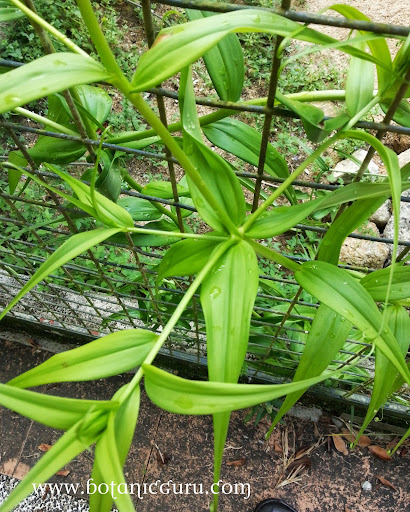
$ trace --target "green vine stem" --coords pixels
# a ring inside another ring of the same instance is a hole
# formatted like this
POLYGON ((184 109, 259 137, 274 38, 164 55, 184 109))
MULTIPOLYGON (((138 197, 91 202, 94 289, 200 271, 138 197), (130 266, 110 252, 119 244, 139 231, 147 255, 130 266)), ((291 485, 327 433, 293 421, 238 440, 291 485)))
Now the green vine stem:
POLYGON ((119 89, 135 107, 161 138, 163 142, 175 157, 209 204, 218 215, 223 223, 230 232, 234 234, 238 234, 238 228, 234 224, 226 212, 222 209, 209 190, 197 169, 192 164, 190 160, 171 135, 167 128, 156 115, 142 97, 140 93, 134 93, 132 84, 126 78, 119 67, 102 31, 89 0, 77 0, 77 4, 89 31, 91 37, 103 64, 112 76, 111 83, 119 89))
POLYGON ((73 136, 78 136, 78 133, 65 127, 62 125, 44 117, 21 107, 16 107, 13 111, 25 117, 33 120, 39 123, 54 129, 58 132, 73 136))
POLYGON ((23 3, 18 0, 9 0, 12 4, 23 12, 30 19, 35 23, 42 27, 46 30, 73 52, 83 56, 90 59, 91 57, 66 36, 59 31, 34 12, 23 3))

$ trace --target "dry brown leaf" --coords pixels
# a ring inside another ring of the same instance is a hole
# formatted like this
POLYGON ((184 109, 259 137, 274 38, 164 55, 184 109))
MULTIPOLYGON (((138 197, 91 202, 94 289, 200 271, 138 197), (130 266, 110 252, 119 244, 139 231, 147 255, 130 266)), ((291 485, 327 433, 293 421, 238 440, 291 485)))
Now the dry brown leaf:
POLYGON ((391 456, 389 455, 385 449, 377 445, 370 445, 369 444, 368 449, 372 454, 381 459, 386 461, 391 460, 391 456))
POLYGON ((383 485, 387 487, 389 487, 396 491, 398 490, 393 484, 382 476, 378 475, 376 475, 376 477, 380 482, 383 485))
POLYGON ((274 450, 277 454, 278 453, 282 454, 283 452, 283 450, 281 446, 275 441, 274 446, 274 450))
POLYGON ((235 460, 231 460, 226 462, 226 465, 234 467, 239 467, 244 465, 246 461, 246 458, 243 457, 243 458, 235 460))
POLYGON ((407 456, 406 455, 408 451, 407 447, 405 446, 401 449, 400 454, 401 457, 407 456))
POLYGON ((39 450, 45 452, 49 451, 52 447, 53 446, 45 443, 41 443, 38 447, 39 450))
POLYGON ((354 434, 352 434, 350 430, 345 427, 342 427, 341 430, 343 434, 343 436, 349 443, 353 443, 355 441, 356 437, 354 434))
POLYGON ((314 432, 315 437, 320 437, 320 433, 316 424, 316 423, 313 424, 314 432))
POLYGON ((361 447, 368 447, 372 443, 371 439, 367 436, 365 435, 361 435, 359 439, 357 445, 361 447))
POLYGON ((293 461, 287 466, 286 470, 288 471, 296 467, 302 466, 305 467, 310 467, 311 465, 311 461, 310 457, 306 456, 304 457, 293 461))
POLYGON ((348 455, 348 452, 345 441, 343 440, 341 436, 334 434, 332 434, 332 437, 334 445, 337 451, 338 451, 344 455, 348 455))
POLYGON ((70 470, 61 470, 56 473, 56 476, 61 476, 65 477, 69 475, 70 474, 70 470))
POLYGON ((309 446, 304 446, 297 451, 294 456, 294 460, 300 459, 302 457, 313 447, 309 446))

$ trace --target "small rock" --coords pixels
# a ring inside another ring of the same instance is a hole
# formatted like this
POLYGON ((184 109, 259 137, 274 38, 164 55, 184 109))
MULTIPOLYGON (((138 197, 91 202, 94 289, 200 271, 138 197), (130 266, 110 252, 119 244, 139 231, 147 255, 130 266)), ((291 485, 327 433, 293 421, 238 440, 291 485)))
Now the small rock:
MULTIPOLYGON (((399 239, 400 240, 410 240, 410 203, 406 202, 401 202, 400 207, 399 239)), ((391 216, 385 228, 383 233, 383 237, 386 238, 393 239, 394 233, 394 218, 395 217, 391 216)), ((410 189, 402 193, 402 197, 410 197, 410 189)), ((389 254, 391 255, 393 247, 390 243, 389 246, 389 254)), ((399 246, 398 251, 398 255, 404 248, 404 246, 399 246)))
MULTIPOLYGON (((344 263, 361 267, 366 267, 374 269, 381 269, 389 254, 389 247, 384 243, 358 239, 354 238, 347 238, 342 246, 339 259, 344 263)), ((379 237, 380 235, 376 225, 372 222, 370 222, 354 232, 356 233, 379 237)))
POLYGON ((410 148, 405 151, 399 154, 398 156, 399 164, 400 168, 410 162, 410 148))
POLYGON ((345 425, 344 424, 339 418, 333 417, 332 416, 332 421, 335 426, 339 428, 341 428, 345 425))
POLYGON ((370 216, 369 220, 374 223, 379 227, 384 227, 388 222, 391 216, 391 202, 392 201, 388 200, 370 216))
MULTIPOLYGON (((335 181, 342 177, 343 183, 350 183, 354 178, 356 173, 360 167, 357 163, 349 159, 341 161, 336 165, 332 174, 329 178, 329 181, 335 181)), ((379 173, 379 168, 377 164, 372 160, 371 160, 367 170, 366 174, 370 173, 372 175, 377 176, 379 173)), ((356 158, 358 161, 363 162, 367 154, 367 151, 363 149, 359 149, 352 154, 352 157, 356 158)))
POLYGON ((362 483, 362 489, 365 491, 371 491, 372 489, 372 484, 368 481, 366 481, 362 483))

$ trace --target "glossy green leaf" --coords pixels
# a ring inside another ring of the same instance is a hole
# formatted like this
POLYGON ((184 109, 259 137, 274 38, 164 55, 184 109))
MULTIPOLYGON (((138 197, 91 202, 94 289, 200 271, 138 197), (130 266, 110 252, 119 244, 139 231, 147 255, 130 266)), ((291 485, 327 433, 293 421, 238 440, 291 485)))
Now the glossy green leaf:
POLYGON ((187 239, 174 244, 165 254, 158 268, 157 283, 168 276, 182 276, 193 275, 199 272, 205 265, 209 259, 211 253, 219 242, 213 241, 194 239, 187 239))
POLYGON ((301 270, 295 273, 296 280, 303 288, 330 308, 335 311, 361 330, 368 341, 374 343, 405 378, 410 383, 410 373, 407 368, 395 338, 387 326, 383 327, 382 316, 371 296, 360 283, 347 272, 333 265, 320 261, 308 262, 301 265, 301 270))
MULTIPOLYGON (((378 85, 378 89, 381 93, 387 87, 391 80, 391 71, 392 65, 390 53, 387 43, 385 39, 378 39, 376 40, 369 40, 367 43, 373 56, 377 58, 381 62, 377 65, 378 85), (379 64, 383 62, 383 66, 379 64)), ((367 21, 371 21, 370 19, 357 9, 351 6, 340 4, 335 4, 329 7, 329 8, 339 13, 349 19, 367 21)), ((363 35, 367 35, 368 33, 364 31, 359 31, 363 35)))
MULTIPOLYGON (((106 224, 122 228, 133 227, 134 225, 133 221, 129 213, 124 209, 98 192, 95 192, 95 197, 98 204, 98 212, 94 211, 94 215, 106 224)), ((49 164, 45 165, 64 180, 83 203, 94 209, 93 202, 91 196, 90 187, 68 174, 49 164)))
MULTIPOLYGON (((372 101, 373 97, 374 81, 373 68, 373 64, 362 59, 351 56, 346 83, 346 104, 349 115, 353 117, 357 114, 368 104, 372 101)), ((366 51, 366 42, 356 43, 356 47, 363 51, 366 51)))
MULTIPOLYGON (((141 192, 147 195, 164 199, 173 199, 174 197, 172 186, 171 182, 159 181, 153 181, 145 185, 141 192)), ((177 184, 177 191, 179 196, 189 196, 189 189, 181 185, 177 184)))
MULTIPOLYGON (((389 282, 390 274, 390 268, 384 268, 371 273, 364 277, 361 281, 362 286, 365 288, 375 301, 381 302, 385 300, 389 282)), ((406 266, 396 266, 394 270, 393 279, 390 290, 389 301, 393 302, 409 298, 410 296, 410 267, 406 266)))
POLYGON ((72 236, 50 255, 48 259, 40 266, 36 272, 22 288, 3 311, 0 315, 0 319, 4 317, 21 298, 55 270, 63 265, 72 259, 105 240, 111 236, 119 232, 120 228, 105 228, 76 234, 72 236))
POLYGON ((110 76, 103 66, 93 59, 71 53, 56 53, 47 55, 4 74, 0 75, 0 114, 51 94, 78 85, 92 82, 108 80, 110 76))
POLYGON ((293 206, 285 207, 275 207, 271 210, 260 215, 247 232, 246 235, 252 238, 266 238, 278 235, 287 231, 296 225, 321 206, 322 199, 318 199, 293 206))
POLYGON ((53 428, 62 429, 66 430, 70 428, 82 418, 92 407, 100 409, 108 409, 117 407, 118 403, 107 401, 97 401, 78 399, 73 399, 58 397, 21 389, 5 384, 0 384, 0 405, 5 407, 33 420, 53 428))
POLYGON ((274 385, 238 384, 187 380, 168 373, 153 366, 143 364, 145 379, 145 389, 151 401, 163 409, 177 414, 204 415, 242 409, 277 398, 293 392, 297 392, 338 374, 340 372, 327 372, 318 377, 294 383, 274 385))
MULTIPOLYGON (((335 39, 308 28, 301 29, 301 25, 288 19, 271 12, 250 9, 245 11, 241 10, 218 15, 180 25, 173 26, 161 31, 152 48, 142 56, 132 81, 136 91, 141 91, 150 88, 167 79, 185 67, 194 62, 222 40, 226 35, 236 32, 264 32, 274 35, 289 36, 301 40, 319 44, 327 44, 337 42, 335 39)), ((355 48, 345 44, 340 50, 372 61, 381 62, 370 54, 364 54, 355 48)))
MULTIPOLYGON (((228 118, 201 127, 205 135, 211 143, 220 148, 255 166, 258 166, 259 155, 262 139, 260 132, 248 125, 235 119, 228 118)), ((285 179, 289 177, 289 171, 285 160, 273 146, 272 144, 268 143, 264 170, 268 174, 275 177, 280 177, 285 179)), ((293 188, 289 187, 286 194, 292 204, 296 204, 296 197, 293 188)))
MULTIPOLYGON (((224 38, 215 46, 203 55, 203 59, 215 89, 220 99, 226 101, 238 101, 241 95, 244 82, 244 61, 242 48, 240 42, 235 34, 230 34, 224 38)), ((189 20, 192 21, 216 15, 208 11, 201 11, 187 8, 186 12, 189 20)))
POLYGON ((258 287, 259 274, 257 261, 255 253, 247 242, 241 241, 226 252, 202 283, 200 296, 206 322, 208 370, 210 380, 222 382, 237 382, 245 357, 248 342, 250 319, 258 287))
MULTIPOLYGON (((294 376, 293 382, 303 381, 302 380, 320 375, 329 365, 342 347, 352 327, 352 324, 324 304, 321 304, 315 314, 313 323, 310 329, 299 365, 294 376)), ((276 416, 269 431, 270 433, 280 420, 300 398, 307 389, 305 389, 287 396, 276 416)))
POLYGON ((120 440, 118 439, 115 427, 115 413, 111 413, 108 419, 107 426, 105 431, 97 442, 95 450, 95 456, 103 481, 107 482, 109 486, 112 498, 121 512, 135 512, 135 510, 130 494, 124 491, 125 479, 122 468, 123 464, 120 460, 117 444, 120 440), (122 483, 121 487, 118 486, 122 483))
POLYGON ((22 175, 22 172, 16 169, 8 169, 8 175, 9 195, 13 195, 19 183, 20 179, 22 175))
MULTIPOLYGON (((138 385, 125 401, 121 405, 116 412, 114 425, 115 439, 119 460, 122 467, 125 463, 128 452, 132 441, 138 418, 140 403, 140 389, 138 385)), ((112 498, 110 494, 102 494, 97 492, 90 495, 90 509, 100 512, 111 512, 112 498)), ((104 460, 95 458, 92 475, 93 481, 97 486, 104 481, 103 472, 100 466, 104 465, 104 460)), ((125 385, 117 391, 113 398, 119 400, 122 394, 127 391, 129 386, 125 385)))
MULTIPOLYGON (((85 85, 80 85, 75 88, 80 100, 82 107, 97 121, 99 125, 103 124, 107 119, 111 111, 112 105, 112 99, 106 91, 100 87, 85 85)), ((94 123, 94 128, 97 128, 98 125, 94 123)))
POLYGON ((188 69, 181 73, 180 100, 181 115, 183 127, 183 149, 200 174, 204 184, 211 193, 219 208, 220 212, 214 210, 194 183, 188 174, 187 180, 193 201, 198 212, 206 223, 218 232, 226 231, 220 211, 235 225, 239 226, 244 220, 246 209, 245 199, 240 185, 231 167, 225 160, 203 143, 196 107, 192 81, 192 71, 188 69))
POLYGON ((0 0, 0 23, 6 22, 21 18, 25 16, 23 12, 19 9, 14 6, 9 0, 0 0))
POLYGON ((100 151, 100 165, 102 169, 95 182, 95 187, 98 191, 100 193, 118 205, 118 200, 121 190, 122 183, 121 166, 119 162, 118 154, 112 158, 106 151, 100 151))
POLYGON ((337 135, 341 138, 356 138, 364 141, 372 145, 380 155, 387 170, 389 178, 385 183, 390 183, 390 192, 385 195, 381 195, 377 198, 365 199, 357 201, 343 212, 333 223, 320 244, 318 255, 318 259, 337 265, 342 244, 347 236, 369 219, 369 216, 377 210, 391 195, 393 199, 393 210, 395 217, 395 246, 397 246, 398 236, 398 221, 400 206, 401 183, 407 180, 410 176, 410 164, 406 165, 400 172, 397 155, 393 151, 386 147, 369 134, 358 131, 348 131, 337 135))
POLYGON ((118 199, 117 204, 125 209, 131 216, 134 221, 141 221, 158 220, 162 215, 160 211, 147 200, 140 198, 129 196, 118 199))
MULTIPOLYGON (((375 374, 371 398, 367 413, 360 430, 358 437, 359 438, 382 405, 385 403, 392 391, 397 375, 397 370, 379 348, 376 347, 375 356, 375 374)), ((400 306, 388 306, 385 312, 387 324, 397 340, 403 358, 406 356, 409 346, 410 319, 405 308, 400 306)))
MULTIPOLYGON (((408 100, 404 99, 399 104, 394 113, 393 118, 394 121, 404 127, 410 128, 410 105, 408 100)), ((390 104, 383 101, 380 105, 382 109, 385 113, 389 110, 390 104)))
POLYGON ((55 355, 40 365, 11 380, 8 385, 24 388, 55 382, 83 381, 94 380, 119 374, 128 371, 142 363, 158 337, 155 333, 141 329, 128 329, 107 335, 78 348, 55 355))
POLYGON ((99 437, 107 422, 107 415, 100 412, 96 411, 77 423, 60 438, 29 472, 21 483, 15 488, 7 499, 0 506, 0 512, 8 512, 13 510, 15 506, 33 492, 33 484, 39 484, 44 482, 51 477, 59 470, 83 451, 87 449, 99 437), (87 429, 87 434, 84 436, 84 425, 85 421, 92 422, 92 427, 87 429))
POLYGON ((324 129, 320 125, 324 118, 324 111, 313 105, 290 99, 278 90, 276 92, 276 98, 285 106, 300 116, 307 135, 308 139, 314 142, 320 141, 330 133, 330 129, 324 129))
MULTIPOLYGON (((180 237, 172 236, 172 232, 179 232, 179 228, 172 222, 168 222, 167 220, 158 220, 160 221, 150 222, 141 227, 142 229, 146 229, 162 231, 166 231, 170 233, 168 236, 162 234, 158 235, 151 234, 133 233, 130 235, 134 246, 139 247, 160 247, 172 244, 179 241, 180 237)), ((123 233, 119 233, 110 238, 110 242, 129 244, 127 237, 123 233)))

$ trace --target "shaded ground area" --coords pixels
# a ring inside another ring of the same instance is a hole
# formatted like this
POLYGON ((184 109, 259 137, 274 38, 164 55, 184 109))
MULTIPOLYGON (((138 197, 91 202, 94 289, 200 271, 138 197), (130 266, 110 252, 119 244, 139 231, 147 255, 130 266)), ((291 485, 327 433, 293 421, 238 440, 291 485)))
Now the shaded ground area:
MULTIPOLYGON (((331 434, 340 434, 342 422, 324 412, 318 422, 290 418, 278 428, 268 442, 263 439, 268 425, 262 421, 256 428, 253 423, 243 424, 246 410, 233 414, 223 462, 222 477, 227 492, 235 491, 235 484, 249 484, 249 498, 244 500, 247 488, 236 487, 237 494, 221 495, 220 512, 251 512, 259 501, 272 496, 279 497, 290 503, 300 512, 371 512, 382 511, 387 512, 410 511, 410 491, 408 481, 410 454, 406 448, 390 462, 375 457, 367 448, 357 448, 345 455, 335 449, 331 434), (372 491, 364 491, 361 486, 366 480, 372 484, 372 491), (395 489, 381 483, 378 476, 388 481, 395 489)), ((142 500, 135 497, 139 512, 157 511, 182 512, 190 510, 208 511, 212 478, 212 425, 209 417, 178 416, 161 411, 143 394, 138 428, 125 469, 125 474, 129 483, 153 484, 152 490, 158 490, 159 484, 173 480, 179 493, 181 484, 197 484, 196 491, 203 485, 203 494, 195 494, 192 485, 188 488, 189 494, 159 494, 144 495, 142 500)), ((0 473, 21 479, 44 453, 38 448, 42 443, 54 444, 62 432, 39 425, 8 410, 0 408, 0 473)), ((0 381, 4 382, 48 358, 48 353, 0 339, 0 381)), ((110 398, 121 384, 130 379, 129 375, 89 383, 48 385, 41 390, 54 395, 100 399, 110 398)), ((66 476, 54 476, 49 482, 80 483, 76 498, 86 497, 86 485, 91 473, 93 454, 85 451, 65 468, 70 473, 66 476)), ((386 448, 392 439, 392 435, 370 435, 373 444, 386 448)), ((34 507, 25 510, 50 510, 34 507)))

